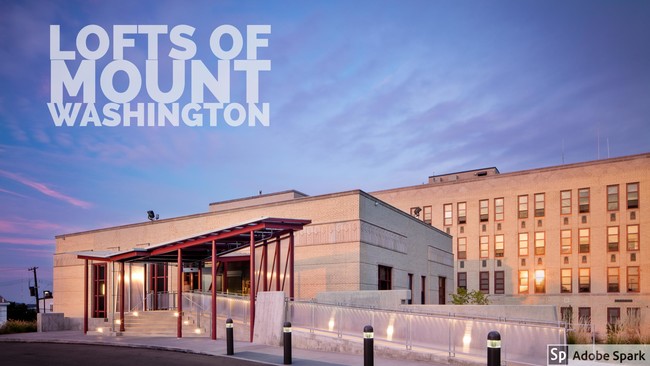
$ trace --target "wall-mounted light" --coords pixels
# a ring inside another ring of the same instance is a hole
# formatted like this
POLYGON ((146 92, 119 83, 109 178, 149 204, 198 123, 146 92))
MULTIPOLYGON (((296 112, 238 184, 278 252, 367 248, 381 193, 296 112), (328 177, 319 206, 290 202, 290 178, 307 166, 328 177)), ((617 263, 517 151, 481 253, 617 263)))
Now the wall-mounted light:
POLYGON ((151 221, 157 220, 159 219, 159 215, 154 213, 154 211, 153 210, 149 210, 147 211, 148 219, 151 221))

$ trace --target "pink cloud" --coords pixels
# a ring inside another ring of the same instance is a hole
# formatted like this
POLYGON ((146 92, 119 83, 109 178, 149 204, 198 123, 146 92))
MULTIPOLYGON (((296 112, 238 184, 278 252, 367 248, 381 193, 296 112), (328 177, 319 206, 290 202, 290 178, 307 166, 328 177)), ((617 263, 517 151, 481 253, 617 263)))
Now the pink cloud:
POLYGON ((29 238, 7 237, 0 237, 0 243, 4 244, 27 245, 54 245, 54 239, 45 239, 29 238))
POLYGON ((66 195, 60 192, 54 190, 42 183, 36 182, 23 177, 17 174, 1 170, 0 171, 0 175, 2 175, 34 189, 46 195, 69 203, 75 206, 87 209, 93 205, 91 203, 66 195))
POLYGON ((28 198, 27 197, 21 194, 15 192, 0 188, 0 192, 9 194, 24 198, 28 198))

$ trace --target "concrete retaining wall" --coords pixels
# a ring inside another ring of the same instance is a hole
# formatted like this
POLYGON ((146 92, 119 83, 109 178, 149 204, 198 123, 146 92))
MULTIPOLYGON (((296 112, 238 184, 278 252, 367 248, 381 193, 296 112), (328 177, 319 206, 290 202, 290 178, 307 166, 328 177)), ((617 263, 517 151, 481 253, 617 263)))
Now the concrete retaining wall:
POLYGON ((330 304, 361 307, 370 307, 384 309, 398 309, 401 305, 406 304, 411 297, 410 290, 385 290, 381 291, 350 291, 328 292, 323 292, 316 295, 316 302, 326 304, 330 304))

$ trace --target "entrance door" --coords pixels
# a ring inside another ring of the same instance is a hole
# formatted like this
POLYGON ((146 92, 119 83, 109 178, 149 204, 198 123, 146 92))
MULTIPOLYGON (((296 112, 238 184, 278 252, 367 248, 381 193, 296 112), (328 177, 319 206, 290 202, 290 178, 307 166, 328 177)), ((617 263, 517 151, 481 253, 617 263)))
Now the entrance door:
POLYGON ((445 304, 446 302, 446 278, 444 277, 438 277, 438 285, 439 301, 438 299, 439 304, 445 304))
POLYGON ((156 264, 150 264, 149 269, 149 287, 151 295, 150 302, 151 300, 151 310, 164 310, 169 309, 168 276, 167 263, 158 263, 156 264))

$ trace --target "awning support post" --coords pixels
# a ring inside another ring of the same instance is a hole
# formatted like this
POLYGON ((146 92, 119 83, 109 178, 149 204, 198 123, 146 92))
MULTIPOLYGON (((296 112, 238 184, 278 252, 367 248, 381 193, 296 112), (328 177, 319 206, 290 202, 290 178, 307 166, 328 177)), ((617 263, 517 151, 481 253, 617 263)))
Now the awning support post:
POLYGON ((217 313, 216 290, 216 275, 217 271, 216 260, 216 240, 212 240, 212 248, 211 259, 212 263, 211 274, 212 279, 211 292, 211 339, 216 341, 217 337, 217 327, 216 329, 217 321, 217 313))
POLYGON ((183 279, 183 272, 182 253, 182 249, 179 248, 177 251, 177 264, 178 268, 177 273, 178 271, 177 288, 177 310, 178 314, 177 323, 177 337, 182 339, 182 324, 183 312, 182 301, 183 279))
POLYGON ((250 330, 250 342, 254 341, 253 340, 255 319, 255 269, 256 265, 255 252, 255 242, 254 231, 250 231, 250 285, 249 293, 250 303, 250 322, 249 326, 250 330))
POLYGON ((89 263, 88 259, 84 260, 84 292, 83 290, 84 296, 84 315, 83 328, 84 334, 87 334, 88 330, 88 291, 88 286, 89 278, 88 280, 89 272, 88 267, 89 263))

